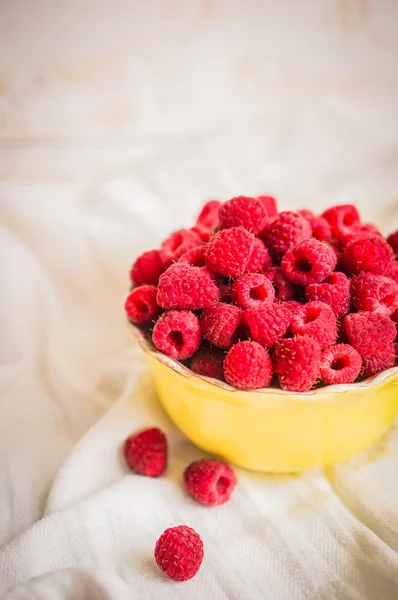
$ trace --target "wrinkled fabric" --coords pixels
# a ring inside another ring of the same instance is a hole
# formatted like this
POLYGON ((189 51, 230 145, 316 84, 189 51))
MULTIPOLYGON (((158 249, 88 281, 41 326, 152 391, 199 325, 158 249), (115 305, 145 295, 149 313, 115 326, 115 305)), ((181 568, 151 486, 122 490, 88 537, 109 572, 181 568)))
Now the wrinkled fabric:
POLYGON ((0 82, 0 319, 2 326, 0 349, 0 597, 9 600, 103 600, 184 598, 218 600, 395 600, 398 596, 398 423, 375 445, 340 466, 293 475, 265 475, 237 469, 238 484, 229 503, 216 508, 201 507, 185 494, 181 474, 188 463, 205 455, 181 434, 160 407, 144 356, 128 334, 123 309, 131 262, 140 251, 157 246, 170 231, 192 223, 204 199, 263 193, 275 193, 282 209, 309 207, 318 212, 337 202, 356 202, 365 221, 373 221, 386 233, 398 226, 397 69, 396 7, 390 2, 246 2, 101 3, 71 1, 65 9, 43 0, 29 8, 17 0, 5 1, 0 22, 1 66, 4 76, 0 82), (163 529, 180 523, 196 528, 205 543, 205 560, 196 578, 182 584, 169 581, 154 564, 153 547, 163 529), (168 438, 170 450, 168 472, 157 480, 127 473, 120 449, 126 435, 145 426, 161 426, 168 438))

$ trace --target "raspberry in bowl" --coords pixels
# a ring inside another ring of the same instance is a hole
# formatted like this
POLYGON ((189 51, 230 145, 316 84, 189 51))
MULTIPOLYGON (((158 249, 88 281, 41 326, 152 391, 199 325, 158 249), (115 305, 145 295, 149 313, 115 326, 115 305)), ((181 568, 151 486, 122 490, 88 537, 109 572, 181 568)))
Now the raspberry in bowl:
POLYGON ((385 239, 374 226, 362 223, 358 210, 352 205, 334 206, 318 216, 307 210, 278 212, 275 199, 268 196, 253 198, 240 196, 223 203, 213 200, 207 203, 190 229, 180 229, 165 240, 159 249, 149 250, 136 259, 131 271, 132 288, 126 300, 125 307, 131 330, 148 357, 160 400, 175 423, 196 445, 242 467, 265 472, 292 472, 341 462, 373 442, 385 432, 398 413, 398 369, 396 365, 398 299, 396 233, 385 239))

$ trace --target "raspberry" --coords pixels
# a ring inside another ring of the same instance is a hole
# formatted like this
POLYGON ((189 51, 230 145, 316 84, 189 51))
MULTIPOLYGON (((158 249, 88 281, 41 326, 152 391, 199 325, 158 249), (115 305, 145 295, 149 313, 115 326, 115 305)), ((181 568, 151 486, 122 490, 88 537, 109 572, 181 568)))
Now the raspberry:
POLYGON ((230 348, 234 341, 241 325, 243 312, 239 307, 224 303, 218 301, 218 303, 204 310, 200 317, 200 322, 202 329, 203 335, 206 339, 219 348, 224 349, 230 348))
POLYGON ((248 390, 267 387, 271 380, 273 372, 272 363, 268 353, 259 343, 252 341, 244 341, 237 344, 231 348, 224 361, 224 373, 226 381, 238 389, 248 390))
POLYGON ((152 477, 158 477, 165 471, 167 464, 167 441, 165 436, 161 430, 157 428, 151 428, 128 437, 124 445, 124 456, 129 469, 137 474, 152 477))
POLYGON ((387 240, 388 244, 390 245, 393 250, 395 254, 398 254, 398 230, 397 230, 388 237, 387 240))
POLYGON ((232 298, 235 303, 242 308, 254 307, 261 304, 272 303, 275 298, 275 292, 272 284, 264 274, 256 273, 239 276, 232 285, 232 298))
POLYGON ((314 338, 322 348, 329 346, 335 342, 337 337, 337 325, 335 315, 330 306, 322 302, 316 301, 303 305, 302 310, 292 316, 290 326, 291 332, 296 335, 308 335, 314 338))
POLYGON ((307 238, 311 237, 312 232, 310 224, 298 213, 289 211, 282 211, 275 218, 261 234, 269 251, 277 260, 281 258, 291 246, 295 245, 307 238))
POLYGON ((362 361, 361 357, 357 351, 351 346, 347 344, 337 344, 324 350, 322 353, 320 365, 320 375, 323 382, 328 385, 350 383, 354 381, 358 376, 361 369, 362 361))
POLYGON ((157 250, 150 250, 140 255, 133 264, 130 274, 131 279, 134 285, 138 286, 144 284, 152 284, 156 285, 162 272, 164 271, 164 267, 160 252, 157 250))
POLYGON ((367 357, 363 357, 362 365, 363 367, 363 374, 365 378, 376 374, 382 371, 390 368, 394 366, 395 362, 395 349, 394 344, 388 344, 381 353, 373 355, 367 357))
POLYGON ((349 272, 353 274, 357 274, 362 271, 366 271, 376 274, 384 274, 394 261, 394 254, 392 249, 382 237, 378 236, 357 239, 351 242, 346 246, 344 254, 344 259, 349 272))
POLYGON ((311 211, 306 209, 303 209, 298 211, 310 224, 312 229, 312 237, 320 241, 326 242, 330 242, 332 238, 331 229, 330 225, 326 219, 323 216, 317 217, 311 211))
POLYGON ((331 274, 336 265, 337 261, 336 255, 330 246, 313 238, 300 242, 291 249, 287 251, 282 260, 281 265, 282 270, 286 278, 293 283, 304 286, 314 283, 320 283, 331 274))
POLYGON ((236 484, 236 477, 232 468, 226 463, 220 460, 214 459, 202 459, 192 463, 184 470, 184 482, 188 492, 195 500, 202 504, 212 506, 223 504, 228 501, 236 484))
POLYGON ((170 266, 160 277, 158 286, 157 301, 160 306, 169 309, 190 309, 194 310, 204 308, 214 303, 218 298, 218 288, 206 272, 200 268, 178 263, 170 266))
POLYGON ((156 562, 161 570, 174 580, 179 581, 185 581, 191 579, 198 571, 201 565, 204 554, 203 543, 197 532, 184 524, 179 526, 166 529, 156 543, 154 553, 156 562))
POLYGON ((378 311, 390 316, 398 307, 398 284, 393 280, 381 275, 376 275, 367 272, 363 272, 353 278, 351 282, 351 299, 353 304, 357 310, 367 312, 378 311))
POLYGON ((178 260, 181 255, 188 250, 202 243, 201 239, 197 233, 188 229, 180 229, 169 236, 161 245, 161 256, 166 266, 168 266, 174 261, 178 260))
POLYGON ((157 294, 157 290, 155 286, 147 285, 143 285, 133 289, 126 299, 124 307, 130 321, 137 324, 142 324, 150 322, 159 314, 161 310, 156 301, 157 294))
POLYGON ((349 314, 344 318, 344 324, 350 344, 358 351, 363 358, 382 356, 385 351, 394 341, 396 334, 396 330, 393 322, 388 316, 375 312, 361 312, 349 314))
POLYGON ((283 308, 283 305, 271 304, 261 305, 254 308, 249 308, 245 311, 244 316, 245 322, 249 329, 252 339, 267 348, 271 348, 286 332, 289 326, 291 315, 289 311, 283 308))
POLYGON ((360 227, 360 216, 355 206, 353 205, 348 204, 344 205, 340 205, 334 206, 328 209, 321 215, 329 224, 331 228, 332 237, 339 238, 344 235, 348 235, 360 227))
POLYGON ((209 200, 203 207, 196 220, 196 226, 198 226, 207 229, 212 229, 218 225, 219 211, 222 205, 222 203, 216 200, 209 200))
POLYGON ((337 317, 341 317, 347 314, 350 309, 350 281, 343 273, 335 272, 326 278, 323 283, 316 283, 308 285, 305 291, 305 297, 307 302, 318 301, 324 302, 330 306, 337 317))
POLYGON ((197 235, 198 235, 202 242, 207 243, 209 240, 211 236, 212 231, 209 229, 205 227, 200 225, 197 225, 189 229, 191 231, 197 235))
POLYGON ((268 218, 272 218, 276 216, 278 212, 276 199, 274 197, 265 195, 257 196, 257 200, 261 201, 266 211, 268 218))
POLYGON ((261 239, 255 237, 254 242, 253 250, 248 263, 246 267, 245 271, 251 273, 256 273, 263 272, 272 265, 272 261, 270 256, 268 250, 264 244, 261 239))
POLYGON ((244 272, 253 251, 254 243, 254 236, 245 229, 240 227, 232 227, 234 228, 219 231, 210 239, 206 253, 206 258, 207 266, 215 272, 228 277, 236 277, 244 272))
POLYGON ((206 245, 202 244, 203 245, 196 246, 188 250, 182 254, 178 260, 179 263, 187 264, 191 266, 202 267, 206 265, 205 255, 206 245))
POLYGON ((239 196, 225 202, 220 209, 219 216, 220 229, 227 229, 241 226, 253 233, 258 233, 263 229, 267 221, 267 214, 263 204, 259 199, 243 196, 239 196))
POLYGON ((271 267, 264 272, 264 275, 270 280, 274 287, 276 294, 275 296, 276 300, 281 302, 291 300, 295 297, 295 290, 293 284, 288 281, 285 277, 280 267, 271 267))
POLYGON ((395 262, 391 264, 391 265, 387 270, 385 273, 385 276, 388 277, 398 283, 398 262, 395 262))
POLYGON ((223 380, 223 362, 225 357, 223 352, 222 352, 216 348, 207 348, 203 347, 192 357, 191 370, 197 374, 216 379, 223 380))
POLYGON ((321 350, 319 344, 311 337, 306 335, 290 338, 280 340, 276 345, 273 354, 274 369, 278 376, 280 386, 284 389, 299 392, 306 392, 310 390, 315 383, 318 375, 321 355, 321 350))
POLYGON ((152 339, 156 348, 166 355, 177 360, 183 360, 191 357, 198 349, 200 345, 202 337, 200 323, 198 318, 194 313, 187 311, 170 310, 162 314, 154 326, 152 339))
POLYGON ((299 314, 303 314, 303 309, 304 305, 302 303, 292 300, 283 303, 283 308, 288 311, 289 311, 290 315, 293 316, 299 314))

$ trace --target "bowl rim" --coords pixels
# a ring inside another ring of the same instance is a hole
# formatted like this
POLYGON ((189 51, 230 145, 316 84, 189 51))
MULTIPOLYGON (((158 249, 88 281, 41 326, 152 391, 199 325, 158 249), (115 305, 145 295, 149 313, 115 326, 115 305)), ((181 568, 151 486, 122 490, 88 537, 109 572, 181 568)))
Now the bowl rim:
POLYGON ((394 374, 398 374, 398 366, 390 368, 362 381, 357 383, 328 385, 320 388, 316 388, 307 392, 297 392, 273 388, 261 388, 253 390, 241 390, 234 387, 225 382, 212 378, 203 376, 195 373, 190 369, 176 360, 165 355, 153 347, 148 338, 142 330, 132 322, 128 321, 128 327, 133 336, 145 353, 151 356, 170 369, 188 379, 198 379, 229 392, 242 394, 245 393, 269 394, 305 399, 305 398, 314 399, 314 396, 324 396, 329 394, 344 393, 348 391, 355 390, 368 389, 376 386, 394 374))

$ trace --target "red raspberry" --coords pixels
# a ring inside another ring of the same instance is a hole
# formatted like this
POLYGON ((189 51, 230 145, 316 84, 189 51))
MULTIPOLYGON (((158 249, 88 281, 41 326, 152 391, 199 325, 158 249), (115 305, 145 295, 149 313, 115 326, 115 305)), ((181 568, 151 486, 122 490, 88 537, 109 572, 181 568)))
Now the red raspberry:
POLYGON ((314 283, 320 283, 331 274, 336 265, 337 261, 336 254, 329 245, 312 238, 300 242, 291 249, 287 251, 282 260, 281 267, 286 278, 293 283, 304 286, 314 283))
POLYGON ((160 252, 157 250, 150 250, 140 255, 133 264, 130 274, 131 279, 134 285, 138 286, 144 284, 152 284, 156 285, 162 272, 164 271, 164 267, 160 252))
POLYGON ((244 314, 244 318, 250 332, 252 339, 267 348, 271 348, 286 332, 289 326, 291 315, 289 311, 284 309, 283 305, 273 304, 267 304, 247 309, 244 314))
POLYGON ((296 335, 302 335, 306 334, 314 338, 322 348, 329 346, 335 342, 337 337, 337 328, 336 317, 330 306, 322 302, 315 301, 303 305, 303 309, 292 316, 290 326, 291 332, 296 335))
POLYGON ((351 383, 357 378, 361 370, 362 360, 358 352, 351 346, 347 344, 337 344, 324 350, 322 353, 320 365, 320 375, 323 382, 329 385, 351 383))
POLYGON ((278 212, 276 199, 274 197, 265 195, 257 196, 257 200, 261 201, 263 205, 265 208, 268 218, 272 218, 276 216, 278 212))
POLYGON ((394 262, 387 270, 385 273, 385 276, 388 277, 398 283, 398 262, 394 262))
POLYGON ((197 532, 191 528, 185 525, 169 528, 165 530, 156 543, 154 553, 156 562, 161 570, 174 580, 179 581, 185 581, 191 579, 198 571, 201 565, 204 554, 203 543, 197 532))
POLYGON ((307 302, 318 301, 324 302, 330 306, 337 317, 341 317, 348 313, 350 309, 350 282, 346 275, 338 272, 334 272, 326 278, 323 283, 316 283, 308 285, 305 291, 305 297, 307 302))
POLYGON ((202 459, 192 463, 184 470, 184 482, 188 492, 195 500, 204 505, 213 506, 223 504, 228 501, 236 484, 236 477, 232 468, 226 463, 220 460, 214 459, 202 459))
POLYGON ((398 254, 398 230, 397 230, 388 237, 387 240, 388 244, 390 245, 393 250, 395 254, 398 254))
POLYGON ((310 223, 312 230, 312 236, 316 239, 320 241, 326 242, 330 242, 332 238, 331 229, 330 225, 326 219, 323 216, 317 217, 311 211, 306 209, 301 209, 303 210, 297 211, 310 223))
POLYGON ((393 322, 388 316, 375 312, 361 312, 349 314, 344 318, 344 324, 350 344, 359 352, 362 357, 382 356, 385 351, 394 341, 396 334, 396 330, 393 322))
POLYGON ((258 305, 267 303, 271 304, 275 298, 275 292, 272 284, 266 276, 257 272, 252 274, 245 274, 236 279, 232 286, 232 298, 235 303, 242 308, 254 307, 258 305))
POLYGON ((226 349, 230 348, 239 332, 240 324, 241 326, 243 312, 239 307, 224 303, 218 301, 218 303, 204 310, 200 317, 200 323, 202 328, 203 336, 214 345, 222 349, 226 349))
POLYGON ((353 205, 347 204, 345 205, 340 205, 334 206, 326 210, 321 216, 330 224, 332 236, 336 238, 339 238, 345 235, 348 235, 360 227, 360 216, 355 206, 353 205))
POLYGON ((203 245, 196 246, 184 252, 178 260, 179 263, 187 264, 191 266, 202 267, 206 265, 205 255, 206 245, 202 244, 203 245))
POLYGON ((177 360, 183 360, 191 357, 198 349, 200 345, 202 337, 200 323, 198 317, 193 313, 189 311, 184 311, 170 310, 162 314, 154 326, 152 339, 156 348, 166 355, 177 360))
POLYGON ((212 229, 218 225, 219 211, 222 205, 222 203, 216 200, 209 200, 203 207, 196 220, 196 226, 208 229, 212 229))
POLYGON ((223 380, 223 362, 225 357, 224 353, 216 348, 211 348, 202 347, 198 351, 192 358, 191 366, 191 370, 197 374, 216 379, 223 380))
POLYGON ((379 354, 375 354, 367 357, 363 357, 362 365, 363 367, 363 374, 365 378, 376 374, 387 369, 392 368, 395 364, 395 349, 394 344, 388 344, 379 354))
POLYGON ((236 277, 244 272, 252 254, 254 245, 254 236, 245 229, 240 227, 232 227, 234 228, 219 231, 210 239, 206 253, 206 258, 207 266, 213 271, 229 277, 236 277))
POLYGON ((165 471, 167 464, 167 441, 165 436, 161 430, 157 428, 150 428, 139 433, 130 435, 125 442, 123 451, 126 462, 130 470, 138 474, 153 477, 158 477, 165 471))
POLYGON ((318 375, 321 355, 321 350, 319 344, 311 337, 307 335, 292 338, 282 339, 276 345, 273 354, 274 369, 278 376, 280 385, 284 389, 299 392, 306 392, 310 390, 315 383, 318 375))
POLYGON ((390 316, 398 307, 398 284, 387 277, 366 272, 363 272, 353 278, 351 282, 351 299, 353 304, 357 310, 367 312, 378 311, 390 316))
POLYGON ((161 245, 161 255, 164 263, 167 267, 174 261, 178 260, 181 255, 189 249, 199 245, 203 242, 197 233, 188 229, 180 229, 169 236, 161 245))
POLYGON ((272 261, 270 256, 268 250, 264 244, 261 239, 255 237, 254 242, 253 250, 248 263, 246 267, 245 271, 249 273, 262 273, 272 265, 272 261))
POLYGON ((289 282, 285 277, 280 267, 271 267, 264 272, 264 275, 270 280, 274 287, 276 293, 275 297, 277 301, 283 302, 285 301, 292 300, 295 296, 295 289, 292 283, 289 282))
POLYGON ((137 324, 142 324, 151 322, 161 311, 161 310, 156 301, 157 294, 157 290, 155 286, 148 285, 144 285, 133 289, 127 297, 124 306, 129 320, 137 324))
POLYGON ((291 316, 299 314, 304 314, 303 309, 304 305, 302 303, 292 300, 283 303, 283 308, 289 312, 291 316))
POLYGON ((212 304, 217 301, 219 292, 217 287, 208 274, 200 268, 178 263, 169 267, 160 277, 158 286, 157 301, 160 306, 169 309, 189 309, 194 310, 204 308, 212 304))
POLYGON ((394 254, 392 249, 382 237, 378 236, 374 236, 366 238, 361 238, 349 243, 345 248, 344 259, 349 272, 353 274, 357 274, 362 271, 366 271, 376 274, 384 274, 391 266, 394 260, 394 254))
POLYGON ((189 229, 191 231, 197 235, 198 235, 202 242, 207 243, 211 237, 212 231, 211 229, 208 229, 200 225, 197 225, 189 229))
POLYGON ((271 380, 273 372, 272 363, 268 353, 259 343, 252 341, 243 341, 232 347, 224 361, 224 373, 226 381, 236 388, 246 390, 268 387, 271 380))
POLYGON ((283 211, 277 215, 273 221, 268 226, 261 235, 264 240, 266 245, 270 252, 277 260, 281 258, 289 248, 306 239, 311 237, 312 232, 310 224, 298 213, 290 211, 283 211))
POLYGON ((220 209, 219 216, 220 229, 228 229, 241 226, 253 233, 258 233, 263 229, 267 221, 267 214, 263 204, 259 199, 243 196, 239 196, 225 202, 220 209))

